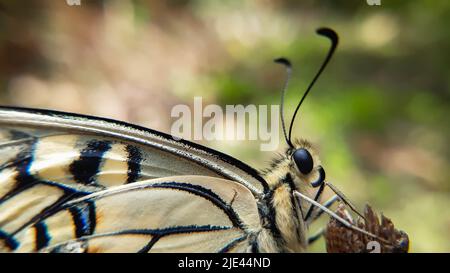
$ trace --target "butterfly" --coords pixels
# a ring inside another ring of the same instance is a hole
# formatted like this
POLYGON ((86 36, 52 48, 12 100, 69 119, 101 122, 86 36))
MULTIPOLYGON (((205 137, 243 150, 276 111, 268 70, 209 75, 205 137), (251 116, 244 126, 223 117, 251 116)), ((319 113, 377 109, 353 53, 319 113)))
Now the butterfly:
MULTIPOLYGON (((338 218, 327 208, 338 199, 353 207, 344 195, 325 179, 325 172, 312 145, 304 140, 291 141, 292 125, 299 108, 314 83, 330 59, 338 44, 338 36, 332 29, 322 28, 317 32, 330 39, 332 44, 325 61, 295 110, 287 136, 282 109, 283 131, 288 147, 283 155, 276 159, 266 171, 259 172, 244 163, 225 154, 185 140, 176 140, 167 134, 122 122, 95 117, 44 110, 9 107, 0 107, 0 252, 300 252, 306 251, 308 244, 308 226, 324 212, 338 218), (323 205, 318 202, 326 185, 337 193, 323 205)), ((291 67, 288 59, 280 58, 275 61, 284 64, 290 76, 291 67)), ((282 101, 287 87, 286 80, 282 101)))

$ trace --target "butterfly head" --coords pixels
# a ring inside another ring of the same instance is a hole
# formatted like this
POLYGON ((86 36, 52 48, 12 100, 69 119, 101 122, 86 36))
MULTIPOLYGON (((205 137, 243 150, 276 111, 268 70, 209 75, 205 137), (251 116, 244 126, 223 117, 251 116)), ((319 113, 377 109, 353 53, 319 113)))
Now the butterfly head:
POLYGON ((290 163, 289 166, 289 173, 293 174, 293 180, 295 184, 297 189, 306 186, 319 187, 325 180, 325 172, 323 168, 320 164, 320 161, 316 151, 308 141, 304 140, 297 140, 293 142, 293 147, 287 148, 286 154, 290 163))
POLYGON ((290 146, 272 162, 271 167, 264 171, 265 176, 269 183, 272 189, 276 189, 280 184, 280 180, 291 185, 291 190, 295 190, 307 193, 308 189, 319 187, 324 182, 325 178, 325 172, 321 164, 317 151, 309 141, 302 139, 297 139, 292 142, 292 147, 290 146))

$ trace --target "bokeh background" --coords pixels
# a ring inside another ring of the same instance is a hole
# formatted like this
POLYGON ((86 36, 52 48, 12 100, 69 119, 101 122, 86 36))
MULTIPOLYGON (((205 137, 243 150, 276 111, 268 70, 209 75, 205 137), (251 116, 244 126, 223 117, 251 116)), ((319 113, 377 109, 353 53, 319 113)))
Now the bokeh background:
MULTIPOLYGON (((361 208, 367 202, 389 217, 411 237, 412 252, 450 252, 450 242, 449 99, 450 69, 450 1, 381 1, 381 6, 370 6, 364 1, 279 1, 275 0, 249 1, 188 0, 178 1, 107 1, 81 0, 81 6, 68 6, 65 0, 2 1, 0 5, 0 104, 51 109, 81 113, 123 120, 169 133, 171 124, 170 111, 177 104, 193 105, 193 96, 202 96, 205 104, 278 104, 284 77, 283 69, 271 61, 276 57, 287 56, 294 62, 294 74, 286 99, 288 117, 325 56, 330 43, 314 33, 319 26, 330 26, 340 34, 341 42, 336 55, 303 106, 294 129, 294 136, 306 138, 317 144, 329 180, 339 187, 361 208)), ((259 151, 259 142, 223 141, 200 142, 232 155, 257 168, 264 168, 274 153, 259 151)), ((325 251, 322 239, 314 244, 310 251, 325 251)), ((312 232, 327 220, 323 219, 312 232)))

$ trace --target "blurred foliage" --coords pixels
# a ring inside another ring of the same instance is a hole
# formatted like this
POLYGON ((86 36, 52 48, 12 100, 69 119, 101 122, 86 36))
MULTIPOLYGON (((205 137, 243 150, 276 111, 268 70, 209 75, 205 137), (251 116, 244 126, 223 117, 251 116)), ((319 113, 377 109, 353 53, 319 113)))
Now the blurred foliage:
MULTIPOLYGON (((316 27, 327 26, 334 28, 341 38, 337 53, 301 109, 294 131, 294 136, 306 138, 317 144, 329 178, 360 206, 367 201, 393 219, 395 224, 409 234, 412 241, 412 251, 423 252, 450 252, 450 213, 446 208, 450 206, 449 140, 450 54, 450 1, 382 1, 382 6, 368 6, 365 1, 286 1, 274 0, 252 1, 138 1, 113 1, 81 0, 81 6, 69 6, 63 1, 1 1, 0 5, 0 104, 54 109, 95 115, 125 120, 168 132, 171 124, 170 111, 172 106, 180 103, 193 104, 192 96, 203 96, 204 103, 233 104, 278 104, 284 76, 284 70, 270 61, 281 55, 289 57, 294 64, 294 76, 287 94, 287 113, 292 113, 296 103, 322 61, 329 45, 326 40, 314 34, 316 27)), ((203 142, 260 168, 265 166, 273 154, 260 152, 258 142, 203 142)), ((323 240, 313 246, 312 251, 324 251, 323 240)))

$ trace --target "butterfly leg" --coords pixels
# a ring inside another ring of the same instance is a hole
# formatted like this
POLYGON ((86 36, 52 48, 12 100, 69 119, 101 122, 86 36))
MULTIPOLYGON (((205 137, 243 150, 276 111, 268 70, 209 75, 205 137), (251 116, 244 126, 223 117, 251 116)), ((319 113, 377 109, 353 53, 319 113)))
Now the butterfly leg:
MULTIPOLYGON (((319 218, 323 215, 324 211, 314 206, 313 212, 309 220, 309 223, 313 222, 319 218)), ((336 202, 340 200, 340 197, 336 195, 334 195, 330 198, 324 203, 323 204, 324 207, 329 208, 336 202)))
POLYGON ((320 228, 317 232, 308 238, 308 245, 310 245, 317 241, 319 239, 325 234, 326 228, 320 228))
POLYGON ((355 225, 349 222, 338 215, 323 205, 317 202, 311 198, 295 190, 293 194, 299 199, 302 199, 316 206, 335 219, 343 225, 348 228, 354 230, 383 242, 388 242, 382 238, 355 225))
MULTIPOLYGON (((321 227, 315 234, 314 234, 308 238, 308 243, 309 245, 313 243, 319 239, 325 234, 326 228, 321 227)), ((311 205, 314 208, 308 223, 309 224, 314 221, 318 219, 324 212, 323 210, 318 209, 315 206, 311 205)), ((337 195, 334 195, 323 204, 324 207, 329 208, 337 201, 340 199, 337 195)))
POLYGON ((365 218, 363 214, 359 212, 356 208, 344 194, 336 187, 332 184, 328 182, 323 183, 326 184, 335 194, 339 196, 340 200, 350 207, 351 210, 357 214, 363 219, 365 220, 365 218))
MULTIPOLYGON (((325 183, 322 183, 319 188, 313 200, 317 202, 320 198, 322 194, 324 189, 325 183)), ((307 212, 305 217, 304 218, 305 221, 309 221, 308 220, 313 212, 314 206, 311 204, 307 212)))

